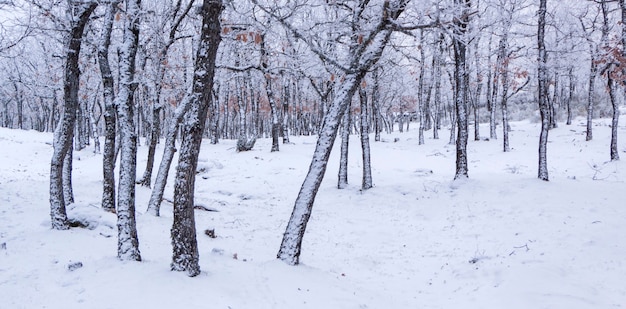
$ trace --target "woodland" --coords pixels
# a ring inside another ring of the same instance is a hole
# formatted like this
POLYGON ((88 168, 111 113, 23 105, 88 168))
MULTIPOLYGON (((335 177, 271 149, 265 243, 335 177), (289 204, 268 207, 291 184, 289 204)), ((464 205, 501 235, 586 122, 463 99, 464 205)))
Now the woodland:
POLYGON ((383 142, 385 135, 417 131, 418 147, 442 138, 454 147, 454 172, 449 179, 462 182, 471 176, 468 141, 493 142, 505 154, 518 146, 510 138, 512 121, 527 120, 541 125, 535 147, 537 179, 549 181, 549 133, 559 126, 570 126, 577 117, 585 118, 585 141, 594 141, 594 121, 610 117, 610 142, 605 145, 606 161, 619 161, 618 133, 620 110, 626 91, 626 4, 624 0, 555 1, 551 0, 318 0, 250 1, 228 0, 0 0, 0 127, 53 133, 49 181, 50 226, 55 230, 68 230, 77 224, 68 218, 67 210, 74 203, 73 164, 78 153, 91 152, 102 155, 102 210, 116 215, 117 257, 125 261, 142 261, 135 216, 138 209, 159 217, 168 180, 173 184, 170 268, 193 277, 200 274, 194 201, 201 149, 233 140, 232 157, 255 150, 259 141, 272 141, 268 151, 279 154, 298 137, 315 137, 315 146, 278 249, 277 258, 291 266, 299 264, 303 241, 317 193, 324 178, 336 139, 340 154, 337 189, 348 188, 348 153, 350 136, 360 145, 362 165, 361 192, 373 188, 371 143, 383 142), (151 189, 149 204, 136 204, 136 191, 139 187, 151 189))

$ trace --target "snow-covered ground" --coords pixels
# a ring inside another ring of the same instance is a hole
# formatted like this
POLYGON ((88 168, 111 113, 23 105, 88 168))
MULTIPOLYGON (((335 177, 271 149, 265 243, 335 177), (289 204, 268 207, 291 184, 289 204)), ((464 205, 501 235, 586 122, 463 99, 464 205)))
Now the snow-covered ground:
MULTIPOLYGON (((0 129, 0 308, 318 308, 626 308, 626 293, 626 129, 624 116, 621 120, 619 149, 622 161, 608 163, 610 130, 607 120, 595 120, 594 141, 585 142, 583 119, 551 131, 549 147, 550 183, 536 179, 539 124, 527 122, 512 122, 511 153, 502 153, 502 140, 469 142, 470 180, 453 182, 455 154, 454 146, 448 145, 448 130, 441 130, 441 140, 426 139, 426 145, 418 146, 416 125, 407 133, 383 134, 383 142, 372 143, 374 189, 360 192, 361 163, 358 136, 351 136, 349 188, 337 190, 338 146, 334 150, 326 177, 319 192, 304 241, 300 266, 290 267, 274 258, 314 147, 315 137, 291 137, 293 144, 281 146, 281 152, 270 153, 270 140, 259 140, 253 152, 235 153, 233 141, 221 141, 219 145, 203 145, 196 195, 197 203, 213 208, 218 212, 196 211, 202 275, 192 278, 169 270, 170 257, 171 204, 164 201, 161 218, 145 214, 150 189, 137 187, 138 231, 143 262, 121 262, 116 259, 115 215, 98 210, 101 196, 101 157, 88 149, 75 153, 73 185, 77 202, 68 209, 69 217, 91 221, 90 228, 74 228, 68 231, 51 231, 49 220, 48 181, 52 134, 0 129), (215 229, 217 239, 205 236, 205 229, 215 229), (79 261, 83 267, 67 269, 79 261)), ((139 176, 145 167, 146 146, 139 147, 139 176)), ((168 187, 166 197, 171 198, 172 190, 168 187)))

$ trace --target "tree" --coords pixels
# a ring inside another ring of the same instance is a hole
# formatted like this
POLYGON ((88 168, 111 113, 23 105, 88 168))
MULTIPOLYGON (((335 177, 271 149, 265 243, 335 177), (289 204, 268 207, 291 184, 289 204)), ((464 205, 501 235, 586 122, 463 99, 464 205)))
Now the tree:
POLYGON ((78 93, 80 82, 80 78, 79 59, 84 29, 98 3, 92 2, 72 1, 70 12, 72 18, 67 43, 67 53, 65 62, 64 93, 64 108, 62 120, 55 131, 53 146, 54 149, 51 161, 50 180, 50 191, 51 221, 53 229, 64 230, 69 228, 66 211, 66 203, 64 185, 64 180, 69 176, 64 174, 69 172, 66 158, 71 150, 74 133, 74 128, 76 120, 76 111, 78 104, 78 93))
POLYGON ((161 96, 163 85, 163 81, 166 70, 166 65, 168 56, 168 52, 171 47, 179 37, 175 36, 183 20, 187 15, 194 4, 194 0, 190 0, 185 7, 182 7, 182 0, 177 0, 172 11, 166 14, 169 22, 169 27, 166 40, 164 42, 160 33, 156 35, 157 54, 157 58, 155 62, 156 69, 156 73, 154 85, 154 95, 152 104, 151 123, 149 136, 150 136, 148 147, 148 156, 144 173, 141 179, 136 182, 146 187, 151 187, 151 181, 157 142, 160 134, 160 115, 164 105, 161 101, 161 96))
POLYGON ((365 88, 365 83, 363 82, 359 90, 360 112, 360 137, 362 149, 363 168, 362 185, 361 189, 365 190, 369 189, 373 187, 372 173, 371 166, 371 154, 369 140, 369 128, 370 124, 367 94, 365 88))
POLYGON ((119 71, 120 77, 118 95, 116 99, 117 112, 120 128, 120 137, 121 151, 119 175, 119 188, 117 208, 118 248, 118 258, 122 260, 141 260, 135 220, 135 188, 137 144, 137 135, 135 131, 133 98, 136 85, 134 78, 135 72, 135 62, 138 46, 139 37, 140 13, 141 0, 126 0, 123 41, 120 48, 119 65, 119 71))
POLYGON ((540 0, 540 4, 538 14, 538 33, 537 37, 538 47, 538 96, 541 119, 541 130, 539 142, 539 151, 538 178, 545 181, 549 181, 549 176, 547 166, 547 146, 549 129, 550 125, 549 120, 549 110, 547 85, 548 81, 547 72, 547 54, 545 46, 546 7, 547 0, 540 0))
POLYGON ((213 99, 212 92, 215 73, 215 65, 218 47, 221 40, 220 16, 222 9, 222 2, 218 0, 204 0, 201 9, 202 23, 199 46, 197 52, 194 71, 191 107, 186 117, 183 129, 183 136, 174 186, 174 219, 171 231, 173 253, 171 267, 172 271, 184 271, 190 276, 197 276, 200 272, 194 213, 194 195, 196 170, 201 143, 206 121, 208 109, 213 99))
POLYGON ((377 10, 372 10, 376 5, 368 6, 369 1, 362 1, 355 3, 351 3, 351 23, 365 23, 368 16, 372 27, 365 27, 361 29, 372 29, 366 32, 349 34, 357 37, 357 44, 349 45, 348 60, 344 63, 339 63, 329 58, 312 43, 311 38, 306 36, 292 25, 286 18, 278 15, 265 7, 266 12, 270 14, 291 32, 297 38, 306 42, 313 52, 325 60, 333 61, 336 66, 343 69, 343 82, 339 87, 328 111, 318 139, 309 170, 306 176, 295 203, 294 208, 285 232, 277 257, 291 265, 298 265, 303 237, 311 214, 314 200, 324 175, 341 119, 367 71, 377 62, 390 38, 397 19, 404 9, 408 1, 402 0, 392 2, 387 1, 377 10))
POLYGON ((454 33, 453 40, 455 67, 454 79, 455 83, 455 103, 457 127, 456 156, 456 166, 455 179, 464 178, 468 178, 467 144, 468 140, 467 98, 468 99, 467 78, 468 78, 466 70, 467 66, 466 53, 467 43, 463 40, 466 40, 465 36, 470 18, 471 0, 455 0, 455 4, 460 5, 459 13, 454 20, 454 33))
POLYGON ((110 67, 109 56, 109 49, 111 41, 111 34, 113 26, 114 18, 118 3, 117 1, 110 1, 106 6, 103 26, 101 32, 101 38, 98 44, 98 62, 102 80, 103 88, 105 135, 103 154, 103 184, 102 209, 109 212, 115 212, 115 182, 114 173, 116 148, 115 150, 116 132, 116 113, 113 75, 110 67))

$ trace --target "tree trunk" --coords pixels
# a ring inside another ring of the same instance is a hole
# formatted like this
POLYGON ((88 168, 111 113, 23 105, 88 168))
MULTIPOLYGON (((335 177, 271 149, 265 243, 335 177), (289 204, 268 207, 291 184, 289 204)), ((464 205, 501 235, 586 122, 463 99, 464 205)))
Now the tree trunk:
POLYGON ((418 141, 419 146, 424 144, 424 135, 426 114, 425 110, 424 91, 424 74, 426 66, 426 58, 424 48, 425 50, 424 30, 420 28, 420 71, 418 79, 418 102, 419 106, 418 110, 419 116, 418 141))
POLYGON ((373 187, 372 173, 371 166, 371 159, 369 139, 369 129, 368 106, 367 95, 365 89, 361 88, 359 90, 360 106, 361 110, 360 115, 360 120, 361 128, 360 132, 362 152, 363 164, 363 169, 362 190, 366 190, 373 187))
POLYGON ((550 125, 548 117, 549 113, 547 84, 547 52, 546 52, 544 39, 545 35, 545 26, 546 22, 545 18, 546 14, 546 4, 547 0, 540 0, 540 4, 538 22, 538 91, 539 105, 542 124, 539 143, 539 151, 538 178, 545 181, 549 181, 549 176, 547 166, 547 147, 549 128, 550 125))
POLYGON ((140 0, 126 0, 126 19, 124 25, 123 43, 120 50, 120 77, 118 95, 116 99, 117 112, 120 128, 120 145, 121 143, 119 178, 119 187, 117 211, 118 241, 118 259, 123 260, 130 260, 141 261, 137 234, 135 216, 135 191, 136 171, 137 137, 134 120, 134 92, 137 84, 134 80, 136 55, 138 47, 139 33, 140 0))
POLYGON ((78 95, 80 75, 79 64, 79 58, 83 33, 85 27, 89 18, 97 5, 95 2, 83 5, 75 4, 78 10, 77 19, 72 24, 70 31, 70 36, 68 42, 65 70, 64 93, 64 109, 62 119, 58 126, 54 136, 53 149, 53 155, 51 160, 50 179, 50 203, 51 225, 53 229, 62 230, 69 229, 69 224, 67 218, 63 186, 63 169, 65 158, 70 150, 73 140, 74 129, 76 117, 76 111, 78 104, 78 95))
POLYGON ((350 101, 348 104, 346 113, 344 113, 342 122, 341 143, 340 158, 340 162, 338 176, 338 189, 343 189, 347 187, 348 183, 348 164, 349 144, 349 140, 351 124, 351 112, 350 101))
POLYGON ((204 0, 201 8, 202 24, 199 46, 196 58, 193 83, 193 93, 194 99, 185 120, 183 131, 183 136, 174 186, 174 218, 171 233, 173 252, 171 267, 172 271, 184 271, 190 276, 195 276, 200 273, 199 258, 197 243, 194 210, 194 200, 195 178, 198 159, 209 106, 211 106, 217 51, 221 39, 220 34, 221 30, 220 19, 223 3, 218 0, 204 0))
POLYGON ((93 103, 90 109, 89 110, 89 117, 91 125, 91 130, 93 135, 94 143, 94 153, 98 154, 101 152, 101 148, 100 139, 98 131, 98 124, 100 117, 102 114, 102 108, 97 97, 94 97, 93 103), (99 107, 100 113, 96 119, 93 109, 94 110, 97 105, 98 109, 99 107))
POLYGON ((63 194, 66 206, 74 203, 74 197, 72 181, 72 172, 73 166, 72 168, 73 158, 73 149, 74 147, 72 142, 64 159, 63 166, 63 194))
POLYGON ((108 56, 114 16, 118 4, 112 0, 107 6, 102 30, 101 39, 98 46, 98 61, 102 79, 103 89, 105 133, 103 156, 103 184, 102 207, 105 211, 111 212, 115 212, 115 183, 114 174, 116 150, 116 117, 114 91, 114 83, 108 56))
POLYGON ((586 141, 589 141, 593 139, 593 135, 592 131, 593 127, 593 119, 594 99, 595 83, 595 79, 597 72, 597 63, 596 65, 597 60, 592 56, 591 64, 590 68, 589 81, 588 80, 589 86, 588 95, 587 112, 586 141))
POLYGON ((508 78, 509 61, 507 53, 508 49, 508 34, 509 33, 505 32, 499 43, 498 55, 497 59, 498 65, 500 71, 499 76, 500 74, 502 88, 501 101, 502 122, 503 144, 503 152, 510 152, 509 139, 509 135, 508 108, 508 104, 509 76, 508 78))
POLYGON ((180 123, 185 115, 191 107, 190 101, 192 100, 191 95, 187 95, 176 109, 169 125, 165 141, 163 154, 155 182, 155 185, 152 191, 147 210, 147 212, 155 216, 160 216, 160 206, 162 201, 167 179, 173 158, 176 151, 175 142, 180 123))
POLYGON ((151 185, 151 181, 155 155, 156 151, 156 145, 157 145, 160 133, 160 115, 162 108, 157 101, 152 109, 151 118, 152 119, 150 129, 150 139, 148 143, 148 154, 146 166, 144 173, 141 179, 136 183, 149 188, 151 185))
POLYGON ((458 133, 456 145, 456 170, 454 179, 464 178, 468 177, 467 145, 468 139, 467 100, 467 96, 466 49, 466 44, 463 40, 469 23, 469 11, 471 7, 471 0, 455 0, 455 3, 463 6, 461 16, 455 20, 455 34, 453 39, 455 62, 455 100, 456 118, 458 133))
POLYGON ((483 82, 481 70, 482 70, 480 59, 479 49, 479 45, 480 37, 476 37, 474 45, 474 52, 476 71, 476 78, 477 88, 472 100, 473 104, 474 118, 474 141, 480 141, 480 121, 479 117, 480 105, 480 98, 483 86, 483 82))
POLYGON ((619 116, 620 114, 619 108, 619 104, 615 96, 615 86, 614 79, 610 77, 611 72, 608 72, 609 77, 608 78, 607 85, 609 93, 610 100, 612 107, 612 119, 611 132, 610 155, 611 161, 615 161, 619 160, 619 153, 617 141, 618 127, 619 116))
POLYGON ((289 84, 285 84, 283 88, 284 90, 282 106, 283 108, 282 113, 283 117, 282 126, 283 144, 289 144, 289 105, 290 97, 289 84))
POLYGON ((566 125, 571 125, 572 123, 572 118, 571 103, 574 93, 575 89, 575 85, 573 71, 573 67, 570 67, 568 72, 569 80, 569 93, 566 104, 567 114, 567 118, 566 125))

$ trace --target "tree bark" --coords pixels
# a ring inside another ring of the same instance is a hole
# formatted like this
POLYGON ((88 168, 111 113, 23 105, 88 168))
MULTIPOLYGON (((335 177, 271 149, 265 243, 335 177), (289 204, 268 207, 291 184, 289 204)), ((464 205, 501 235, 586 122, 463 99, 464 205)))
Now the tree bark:
POLYGON ((123 43, 120 49, 120 78, 118 95, 116 99, 117 112, 120 128, 120 141, 121 147, 120 154, 119 187, 117 210, 118 244, 118 259, 123 260, 130 260, 141 261, 135 216, 135 190, 137 154, 137 134, 135 130, 134 115, 134 92, 137 86, 134 80, 135 70, 135 61, 138 47, 139 35, 139 21, 141 0, 127 0, 125 9, 126 15, 124 25, 123 43))
POLYGON ((348 184, 348 165, 349 143, 349 139, 351 128, 351 101, 348 104, 346 113, 344 113, 342 123, 341 141, 340 158, 340 162, 338 174, 338 183, 337 188, 342 189, 346 188, 348 184))
POLYGON ((541 130, 539 142, 539 151, 538 178, 545 181, 549 181, 549 177, 547 165, 547 147, 549 128, 550 125, 548 117, 549 113, 547 83, 547 54, 544 40, 545 36, 546 14, 546 4, 547 0, 540 0, 540 6, 538 14, 538 92, 539 104, 541 119, 541 130))
POLYGON ((147 212, 155 216, 160 216, 160 206, 162 201, 167 179, 173 158, 176 151, 175 142, 179 127, 180 124, 191 106, 190 101, 192 100, 191 95, 187 95, 176 109, 168 127, 163 154, 155 182, 148 205, 147 212))
POLYGON ((455 3, 462 6, 461 11, 461 15, 455 18, 455 33, 453 41, 455 60, 455 105, 458 134, 456 145, 456 166, 455 179, 464 178, 468 177, 467 145, 468 139, 467 101, 467 97, 466 48, 466 44, 463 40, 469 23, 469 10, 471 7, 471 0, 455 0, 455 3))
POLYGON ((116 117, 114 91, 114 83, 108 56, 114 17, 117 5, 117 1, 111 1, 106 8, 104 19, 104 23, 101 34, 101 39, 98 46, 98 62, 101 74, 103 89, 104 111, 105 133, 103 156, 103 182, 102 209, 109 212, 115 212, 116 207, 115 198, 115 181, 114 174, 116 150, 116 117))
POLYGON ((194 100, 185 120, 183 131, 183 136, 174 186, 174 218, 171 233, 173 252, 171 270, 176 271, 183 271, 192 277, 198 275, 200 271, 194 212, 194 197, 196 169, 209 106, 211 106, 217 51, 221 39, 220 34, 221 30, 220 17, 223 5, 220 0, 204 0, 201 8, 202 24, 199 46, 196 57, 193 82, 193 92, 194 100))
POLYGON ((372 189, 373 185, 371 163, 371 154, 369 140, 369 116, 367 95, 365 90, 362 86, 359 90, 360 108, 361 106, 360 119, 361 128, 360 132, 362 152, 363 165, 363 169, 362 190, 372 189))
POLYGON ((67 56, 65 65, 64 94, 64 109, 62 119, 58 126, 54 135, 53 149, 53 155, 51 159, 50 180, 50 205, 51 225, 53 229, 62 230, 69 229, 66 210, 66 202, 64 197, 63 182, 63 168, 65 159, 72 146, 76 116, 76 111, 78 104, 78 96, 80 75, 79 64, 79 57, 84 29, 92 13, 98 4, 94 2, 82 5, 77 3, 71 2, 79 10, 76 21, 72 23, 68 41, 67 52, 67 56))

